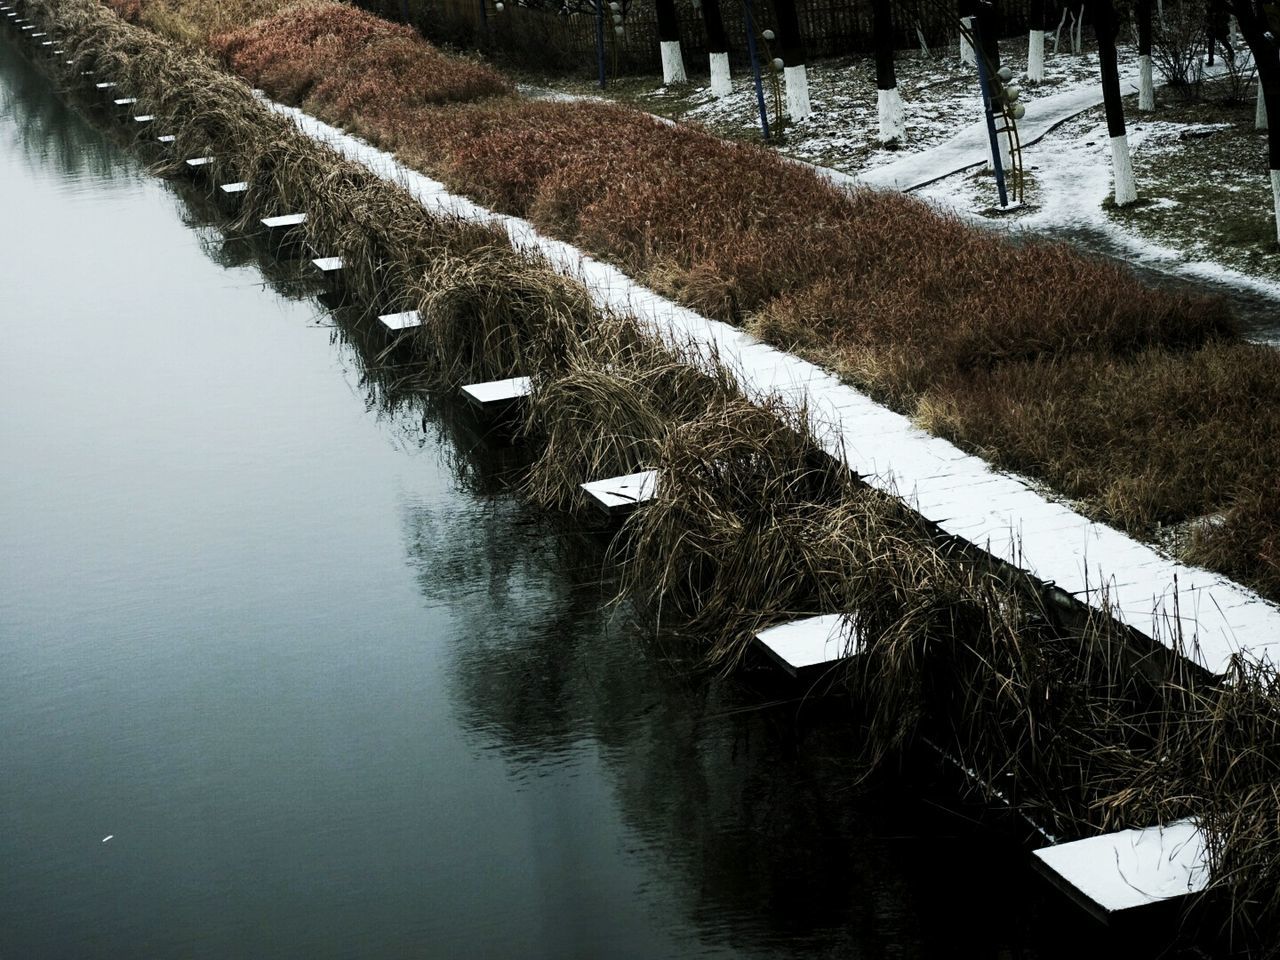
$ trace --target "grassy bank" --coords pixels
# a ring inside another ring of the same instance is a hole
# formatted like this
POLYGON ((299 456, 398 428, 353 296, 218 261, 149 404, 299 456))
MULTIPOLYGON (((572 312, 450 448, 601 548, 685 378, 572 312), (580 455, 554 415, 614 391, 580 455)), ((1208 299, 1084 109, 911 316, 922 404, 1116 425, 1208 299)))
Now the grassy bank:
MULTIPOLYGON (((852 697, 869 711, 867 729, 857 731, 873 763, 927 734, 1007 793, 1014 804, 1068 836, 1193 813, 1203 816, 1213 836, 1217 890, 1236 929, 1274 946, 1280 913, 1275 891, 1280 695, 1273 674, 1251 672, 1224 689, 1162 657, 1150 661, 1108 617, 1056 608, 1033 582, 945 538, 893 500, 875 493, 822 453, 794 412, 775 404, 748 405, 723 369, 694 367, 648 340, 627 318, 600 316, 582 290, 485 228, 431 216, 406 193, 305 138, 210 61, 124 23, 91 0, 58 0, 36 12, 68 43, 70 80, 89 67, 124 86, 178 140, 174 157, 212 153, 218 179, 253 183, 237 226, 248 231, 263 214, 306 211, 308 241, 326 253, 343 256, 351 293, 370 309, 417 307, 424 326, 392 345, 401 375, 432 385, 527 373, 536 388, 523 431, 537 458, 522 487, 533 502, 581 512, 577 483, 593 474, 659 468, 657 502, 632 516, 614 543, 636 610, 708 642, 718 663, 737 662, 753 628, 800 613, 838 610, 856 613, 866 654, 853 660, 846 678, 852 697)), ((973 366, 994 370, 1094 355, 1137 365, 1152 351, 1171 358, 1231 347, 1210 308, 1166 299, 1143 300, 1122 323, 1096 318, 1072 331, 1063 317, 1043 331, 1011 325, 1025 352, 993 360, 995 327, 951 325, 950 344, 970 344, 969 362, 951 361, 951 376, 961 380, 973 366)), ((1061 247, 1067 276, 1096 283, 1118 274, 1085 274, 1061 247)), ((925 339, 903 312, 900 335, 925 339)), ((909 351, 899 361, 905 371, 918 361, 909 351)))
MULTIPOLYGON (((488 82, 443 83, 435 96, 379 79, 372 65, 345 54, 335 62, 340 78, 320 83, 316 67, 334 50, 351 51, 366 35, 400 29, 336 3, 282 8, 265 19, 212 37, 212 47, 237 71, 277 96, 398 151, 402 158, 489 206, 530 218, 543 229, 617 263, 652 286, 709 315, 742 324, 770 341, 819 361, 937 432, 1010 468, 1040 478, 1102 518, 1140 536, 1208 514, 1219 518, 1210 532, 1187 538, 1184 558, 1212 565, 1280 598, 1280 559, 1271 548, 1278 530, 1256 528, 1274 515, 1280 447, 1259 439, 1280 416, 1273 352, 1241 342, 1222 303, 1151 290, 1121 266, 1092 259, 1058 243, 1014 243, 982 234, 907 197, 867 192, 847 195, 762 148, 724 142, 693 128, 662 126, 639 112, 616 105, 525 101, 488 82), (1237 389, 1241 381, 1263 386, 1252 398, 1237 389), (1131 417, 1096 417, 1091 412, 1121 409, 1131 417), (1190 381, 1210 386, 1206 392, 1184 389, 1190 381)), ((434 66, 444 55, 418 40, 413 55, 434 66)), ((460 78, 475 66, 456 60, 460 78)), ((409 76, 439 76, 425 67, 409 76)))

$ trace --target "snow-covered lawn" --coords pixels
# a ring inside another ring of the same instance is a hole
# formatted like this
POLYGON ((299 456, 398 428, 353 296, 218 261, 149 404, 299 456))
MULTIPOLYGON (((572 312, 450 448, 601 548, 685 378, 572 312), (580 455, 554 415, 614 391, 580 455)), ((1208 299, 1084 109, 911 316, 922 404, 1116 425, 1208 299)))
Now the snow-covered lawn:
MULTIPOLYGON (((852 174, 890 164, 903 156, 944 143, 958 130, 982 118, 982 108, 976 71, 960 62, 956 48, 932 49, 928 58, 919 51, 901 51, 894 67, 906 110, 906 138, 889 148, 877 141, 877 100, 873 59, 857 57, 809 64, 809 91, 814 113, 803 121, 784 123, 780 151, 795 158, 852 174)), ((696 77, 688 87, 662 87, 656 77, 619 78, 604 94, 673 120, 698 123, 726 138, 760 140, 761 130, 754 86, 748 71, 738 71, 733 80, 733 94, 723 98, 714 97, 704 79, 696 77)), ((1053 40, 1049 37, 1044 83, 1032 84, 1019 80, 1029 112, 1039 97, 1097 85, 1098 67, 1096 53, 1052 55, 1053 40)), ((531 84, 569 95, 599 96, 599 89, 580 80, 525 77, 531 84)), ((1001 42, 1001 60, 1020 76, 1027 64, 1026 37, 1001 42)), ((1136 73, 1137 53, 1129 47, 1120 49, 1121 73, 1136 73)), ((765 89, 770 125, 778 126, 771 89, 766 76, 765 89)), ((1064 29, 1063 50, 1069 50, 1064 29)))
MULTIPOLYGON (((1209 85, 1205 102, 1189 105, 1161 96, 1155 114, 1137 112, 1135 98, 1126 98, 1126 113, 1140 202, 1120 210, 1110 203, 1111 177, 1107 130, 1102 107, 1093 108, 1068 121, 1024 152, 1027 183, 1025 206, 1008 214, 995 211, 993 178, 983 170, 961 172, 916 191, 917 195, 971 217, 1068 238, 1152 268, 1280 298, 1280 252, 1276 247, 1268 177, 1266 133, 1253 130, 1254 104, 1227 105, 1219 102, 1221 91, 1209 85)), ((1280 307, 1277 303, 1273 324, 1256 331, 1269 339, 1280 339, 1280 307)))
MULTIPOLYGON (((1135 95, 1125 101, 1140 204, 1119 211, 1110 204, 1111 164, 1105 121, 1100 104, 1073 117, 1024 150, 1026 202, 1012 212, 997 211, 995 183, 982 168, 953 173, 914 192, 937 204, 999 227, 1048 233, 1164 271, 1214 281, 1280 299, 1280 251, 1275 244, 1264 134, 1253 130, 1253 102, 1232 106, 1220 104, 1226 83, 1208 82, 1200 104, 1185 104, 1161 90, 1156 113, 1138 113, 1135 95)), ((877 110, 873 60, 864 57, 809 64, 812 117, 784 125, 780 152, 855 177, 877 171, 883 175, 910 156, 940 146, 983 116, 975 72, 950 48, 900 53, 895 67, 907 114, 905 140, 889 146, 877 142, 877 110)), ((689 87, 665 88, 653 77, 626 78, 612 83, 607 95, 676 121, 697 123, 726 138, 759 141, 760 129, 755 94, 748 73, 738 72, 729 97, 717 99, 699 77, 689 87)), ((1019 79, 1029 122, 1036 117, 1036 100, 1077 91, 1100 91, 1097 52, 1071 55, 1065 29, 1061 53, 1053 54, 1052 31, 1046 43, 1046 81, 1034 85, 1019 79)), ((582 81, 525 78, 560 94, 591 97, 600 91, 582 81)), ((1026 66, 1026 37, 1001 42, 1002 59, 1019 77, 1026 66)), ((1137 76, 1136 49, 1121 45, 1119 56, 1121 77, 1137 76)), ((765 84, 771 123, 776 125, 769 85, 765 84)))

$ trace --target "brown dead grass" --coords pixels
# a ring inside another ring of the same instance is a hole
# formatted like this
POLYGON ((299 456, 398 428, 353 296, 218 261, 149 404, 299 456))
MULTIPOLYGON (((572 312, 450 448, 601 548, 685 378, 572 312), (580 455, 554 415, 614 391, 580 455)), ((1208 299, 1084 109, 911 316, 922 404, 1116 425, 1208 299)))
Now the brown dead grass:
POLYGON ((457 63, 396 27, 338 4, 303 4, 216 39, 215 47, 237 70, 272 93, 378 142, 460 191, 612 260, 649 285, 711 316, 742 324, 765 339, 824 363, 857 385, 959 442, 1048 482, 1138 535, 1154 533, 1153 525, 1217 512, 1263 524, 1236 541, 1201 539, 1193 555, 1280 596, 1272 546, 1280 536, 1272 443, 1280 401, 1268 352, 1241 344, 1222 302, 1153 290, 1120 265, 1092 258, 1062 244, 998 239, 900 194, 842 191, 762 147, 728 143, 691 127, 667 125, 623 106, 590 102, 523 102, 486 78, 458 84, 457 63), (399 83, 381 73, 381 63, 414 52, 422 66, 399 83))
POLYGON ((241 74, 252 77, 280 98, 296 103, 322 102, 344 115, 355 115, 388 102, 410 108, 426 104, 471 100, 511 93, 511 84, 493 69, 467 58, 446 54, 429 44, 409 27, 393 24, 345 4, 306 2, 289 6, 250 26, 213 35, 210 43, 241 74))

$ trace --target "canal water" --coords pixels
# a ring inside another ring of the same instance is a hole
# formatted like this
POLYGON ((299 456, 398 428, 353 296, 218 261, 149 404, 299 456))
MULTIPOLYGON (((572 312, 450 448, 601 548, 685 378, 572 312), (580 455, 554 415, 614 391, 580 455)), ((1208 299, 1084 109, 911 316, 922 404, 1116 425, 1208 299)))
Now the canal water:
POLYGON ((719 679, 693 672, 674 646, 639 634, 622 609, 601 609, 610 587, 598 546, 564 524, 532 516, 501 490, 506 452, 485 450, 439 398, 397 395, 286 266, 259 262, 179 189, 153 178, 94 121, 67 107, 11 41, 0 40, 0 914, 0 958, 505 958, 1105 956, 1123 949, 1033 876, 1013 837, 937 800, 954 794, 890 776, 859 783, 849 729, 750 675, 719 679))

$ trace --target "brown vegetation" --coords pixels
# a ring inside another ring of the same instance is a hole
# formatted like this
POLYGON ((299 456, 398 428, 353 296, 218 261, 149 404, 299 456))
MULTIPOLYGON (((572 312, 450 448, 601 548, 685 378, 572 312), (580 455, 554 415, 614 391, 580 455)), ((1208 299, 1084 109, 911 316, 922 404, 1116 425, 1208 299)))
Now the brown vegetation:
MULTIPOLYGON (((962 443, 1084 500, 1100 516, 1143 536, 1161 524, 1218 512, 1270 522, 1277 494, 1280 448, 1264 441, 1280 414, 1271 350, 1239 343, 1223 303, 1153 290, 1120 266, 1091 258, 1061 244, 997 239, 903 196, 865 191, 849 194, 763 148, 725 142, 692 128, 666 125, 632 109, 596 103, 526 102, 511 98, 438 106, 412 95, 362 103, 316 87, 308 60, 288 45, 264 62, 249 54, 302 31, 312 13, 290 9, 218 43, 235 68, 283 99, 299 100, 327 119, 361 131, 457 189, 608 258, 674 298, 715 317, 746 325, 767 340, 828 365, 851 381, 962 443), (1242 378, 1259 386, 1252 395, 1239 389, 1242 378)), ((1194 554, 1280 597, 1272 527, 1257 548, 1231 552, 1222 536, 1194 554)))

